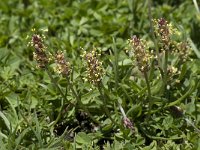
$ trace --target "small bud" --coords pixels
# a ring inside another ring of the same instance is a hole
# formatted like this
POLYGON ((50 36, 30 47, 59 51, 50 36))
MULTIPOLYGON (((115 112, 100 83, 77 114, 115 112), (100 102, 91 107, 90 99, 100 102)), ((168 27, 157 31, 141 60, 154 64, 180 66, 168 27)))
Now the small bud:
POLYGON ((124 119, 123 117, 123 122, 124 126, 132 130, 133 131, 134 131, 134 127, 132 122, 131 122, 129 118, 125 117, 124 119))

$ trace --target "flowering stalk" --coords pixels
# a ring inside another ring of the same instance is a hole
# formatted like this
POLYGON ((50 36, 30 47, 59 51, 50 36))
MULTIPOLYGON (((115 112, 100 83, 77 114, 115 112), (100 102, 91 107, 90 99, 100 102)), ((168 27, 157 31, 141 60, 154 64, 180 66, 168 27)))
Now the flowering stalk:
POLYGON ((62 75, 67 78, 69 77, 71 71, 69 62, 66 61, 64 57, 64 53, 60 51, 56 53, 55 57, 55 61, 57 64, 57 66, 56 71, 62 75))
MULTIPOLYGON (((98 90, 105 106, 107 105, 106 97, 103 92, 102 89, 104 89, 104 85, 102 83, 102 77, 104 73, 103 70, 102 66, 102 62, 98 59, 98 56, 101 55, 97 53, 96 49, 91 50, 93 51, 86 53, 86 51, 83 55, 84 59, 85 58, 87 65, 87 80, 96 87, 97 87, 98 90)), ((118 103, 121 113, 122 111, 123 118, 123 122, 126 127, 133 129, 133 126, 131 122, 126 116, 122 107, 120 103, 118 103)), ((118 124, 111 116, 111 114, 107 107, 102 107, 105 113, 110 120, 116 125, 118 124)), ((117 70, 115 67, 115 72, 117 72, 117 70)), ((107 96, 108 98, 110 97, 108 96, 107 96)), ((115 87, 117 87, 116 85, 115 87)))
POLYGON ((130 40, 129 41, 131 45, 132 50, 131 52, 135 58, 137 63, 138 68, 142 73, 147 72, 149 71, 150 67, 150 61, 151 57, 150 53, 146 51, 147 47, 145 42, 144 41, 140 39, 135 36, 132 36, 134 37, 130 40))
POLYGON ((86 50, 83 54, 82 57, 86 60, 87 66, 86 70, 87 69, 86 73, 87 71, 87 76, 86 80, 88 81, 95 86, 96 86, 101 82, 102 78, 102 77, 104 73, 102 66, 102 62, 101 61, 100 62, 98 58, 100 54, 98 54, 95 48, 90 52, 86 53, 86 50))
POLYGON ((126 115, 123 108, 119 102, 118 101, 119 108, 122 114, 123 118, 123 122, 124 126, 132 130, 133 131, 134 131, 134 127, 132 122, 130 120, 126 115))
MULTIPOLYGON (((118 65, 119 55, 118 51, 116 47, 115 39, 113 37, 113 47, 115 59, 114 60, 113 67, 114 65, 115 80, 115 89, 117 92, 118 84, 118 65)), ((124 126, 132 130, 133 132, 134 130, 133 124, 130 120, 126 115, 124 110, 120 102, 118 100, 118 106, 121 112, 123 118, 123 122, 124 126)))
POLYGON ((168 62, 168 58, 170 47, 171 41, 170 36, 172 35, 172 31, 171 26, 164 18, 159 18, 161 19, 154 20, 154 25, 155 33, 158 38, 160 42, 161 49, 164 53, 164 61, 163 70, 163 74, 160 75, 162 75, 163 83, 163 88, 165 91, 167 84, 167 74, 168 62))
MULTIPOLYGON (((102 82, 100 86, 100 83, 97 87, 100 94, 101 98, 102 99, 105 106, 108 105, 107 104, 105 96, 102 91, 102 88, 101 87, 103 86, 102 82)), ((108 118, 110 118, 110 119, 112 122, 113 123, 116 125, 117 125, 117 123, 111 116, 111 114, 107 107, 104 107, 104 106, 102 107, 104 111, 108 118)))
MULTIPOLYGON (((57 84, 55 80, 52 76, 48 68, 49 60, 49 58, 47 54, 46 53, 46 48, 47 48, 44 43, 44 36, 45 35, 41 36, 38 34, 33 34, 31 42, 30 41, 31 46, 33 46, 35 50, 33 54, 36 61, 37 61, 39 69, 40 68, 44 68, 47 72, 47 73, 51 80, 59 91, 62 97, 67 101, 65 96, 61 89, 60 88, 57 84)), ((69 102, 72 106, 73 104, 69 102)))
POLYGON ((55 59, 57 64, 57 71, 61 74, 66 78, 69 85, 69 87, 72 93, 76 99, 79 105, 81 105, 84 110, 88 115, 95 123, 99 124, 99 121, 96 120, 84 105, 81 101, 81 99, 79 95, 77 93, 73 87, 73 84, 70 82, 69 77, 71 71, 69 62, 66 61, 64 57, 64 53, 62 52, 58 52, 56 55, 55 59))
POLYGON ((151 90, 149 81, 148 76, 148 72, 150 68, 150 67, 149 63, 150 65, 151 56, 149 52, 145 50, 147 49, 146 46, 145 42, 135 36, 130 40, 130 42, 133 52, 131 53, 133 53, 136 59, 137 64, 138 68, 144 75, 147 86, 148 93, 149 107, 149 115, 150 117, 150 112, 152 108, 153 102, 151 99, 151 90))
POLYGON ((87 108, 86 106, 85 108, 85 106, 82 102, 80 97, 77 93, 73 87, 72 83, 69 81, 69 80, 68 78, 68 83, 70 88, 77 101, 80 106, 81 104, 81 106, 83 109, 92 120, 94 122, 97 124, 100 124, 100 122, 94 118, 92 114, 91 114, 87 108))
MULTIPOLYGON (((75 106, 74 104, 67 100, 66 96, 65 95, 61 89, 56 82, 48 68, 50 57, 51 56, 47 55, 47 51, 46 50, 47 48, 44 43, 44 35, 40 36, 42 35, 37 34, 33 34, 30 44, 33 48, 34 46, 35 51, 33 52, 34 58, 37 62, 37 66, 40 68, 45 69, 45 70, 50 78, 51 80, 51 81, 58 90, 61 95, 63 99, 61 101, 61 107, 58 115, 56 119, 53 123, 52 126, 54 126, 59 120, 60 119, 62 110, 63 110, 64 104, 63 100, 64 100, 68 103, 73 106, 75 106)), ((56 59, 58 63, 62 64, 61 61, 64 58, 60 58, 58 57, 54 59, 56 59), (59 61, 60 59, 60 63, 59 61)), ((62 68, 66 68, 63 66, 65 65, 64 63, 62 68)), ((56 56, 58 56, 57 54, 56 56)))
POLYGON ((147 72, 144 72, 144 75, 147 86, 148 96, 149 101, 149 105, 148 118, 150 118, 151 110, 153 105, 153 101, 151 99, 151 90, 149 81, 147 72))
POLYGON ((39 68, 43 68, 47 67, 49 61, 48 57, 46 53, 46 46, 44 44, 44 40, 43 42, 44 36, 42 37, 38 34, 33 34, 31 41, 29 44, 33 47, 34 47, 35 51, 33 53, 34 59, 37 61, 38 65, 39 68))
POLYGON ((187 40, 185 41, 183 41, 177 44, 177 50, 179 51, 177 51, 179 55, 180 59, 180 63, 182 63, 186 62, 190 53, 191 49, 191 48, 187 40))
MULTIPOLYGON (((35 48, 34 57, 38 64, 39 69, 40 68, 44 68, 47 72, 47 73, 51 80, 59 91, 62 97, 67 101, 66 97, 58 85, 55 80, 52 76, 48 68, 49 61, 50 57, 49 58, 47 54, 46 53, 46 47, 44 43, 44 35, 42 38, 39 34, 35 34, 32 36, 31 45, 35 48)), ((64 66, 61 67, 61 69, 65 69, 60 71, 63 73, 64 73, 65 70, 68 74, 69 71, 66 71, 69 69, 65 67, 65 64, 62 64, 63 58, 61 56, 57 55, 56 54, 56 58, 57 56, 56 61, 64 66)), ((75 105, 73 104, 68 101, 71 105, 75 105)))
MULTIPOLYGON (((85 80, 90 82, 93 86, 97 87, 98 90, 102 99, 104 104, 106 105, 107 104, 105 98, 105 97, 102 91, 102 88, 100 88, 104 85, 100 82, 102 81, 102 77, 104 73, 102 66, 102 62, 98 59, 98 57, 100 54, 99 55, 94 47, 93 50, 87 53, 88 52, 83 52, 85 53, 81 56, 86 60, 87 68, 87 78, 85 80)), ((116 124, 117 123, 113 120, 109 111, 107 108, 108 107, 102 107, 105 113, 110 119, 112 122, 116 124)))

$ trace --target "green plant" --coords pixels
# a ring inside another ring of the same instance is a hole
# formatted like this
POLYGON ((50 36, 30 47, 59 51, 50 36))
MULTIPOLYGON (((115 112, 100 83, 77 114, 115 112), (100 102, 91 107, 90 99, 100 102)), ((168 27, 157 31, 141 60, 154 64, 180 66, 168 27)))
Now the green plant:
POLYGON ((0 30, 0 42, 1 46, 0 61, 0 139, 1 149, 199 149, 199 143, 199 64, 199 41, 198 35, 199 17, 196 1, 150 1, 130 0, 124 1, 104 0, 98 1, 94 0, 72 1, 25 1, 9 0, 0 2, 0 30), (26 46, 25 38, 29 35, 28 40, 31 40, 31 48, 26 46), (29 32, 33 28, 43 30, 29 32), (162 18, 153 20, 151 18, 162 18))

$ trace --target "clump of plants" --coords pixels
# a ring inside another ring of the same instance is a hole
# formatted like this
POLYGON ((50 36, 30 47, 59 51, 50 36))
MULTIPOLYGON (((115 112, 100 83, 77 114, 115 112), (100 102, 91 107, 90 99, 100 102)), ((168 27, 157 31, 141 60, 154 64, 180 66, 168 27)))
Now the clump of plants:
MULTIPOLYGON (((188 98, 188 101, 199 85, 198 79, 190 75, 186 64, 192 60, 189 56, 191 52, 189 41, 181 37, 181 33, 163 18, 153 20, 153 40, 147 39, 142 39, 137 36, 133 36, 128 42, 126 52, 117 49, 115 41, 113 43, 113 47, 109 54, 100 55, 101 49, 92 47, 89 51, 82 49, 81 57, 76 55, 78 64, 66 60, 64 51, 51 51, 45 44, 45 39, 43 34, 34 33, 30 43, 34 50, 34 57, 38 65, 38 67, 46 71, 57 92, 60 97, 60 109, 56 111, 57 117, 49 120, 49 124, 53 127, 53 134, 60 132, 58 126, 61 126, 71 132, 63 133, 64 137, 71 135, 71 140, 74 140, 77 148, 84 146, 88 148, 96 147, 98 145, 102 148, 113 146, 119 141, 124 141, 123 147, 136 148, 143 147, 149 143, 163 147, 166 141, 179 142, 178 147, 188 147, 193 148, 188 143, 187 133, 189 128, 184 120, 190 123, 190 124, 195 131, 194 135, 199 135, 199 129, 194 125, 193 121, 189 121, 179 106, 181 102, 188 98), (64 82, 64 84, 59 83, 60 77, 64 82), (55 75, 56 72, 63 76, 55 75), (137 143, 138 139, 142 142, 137 143)), ((67 148, 74 147, 73 143, 68 143, 67 148)))

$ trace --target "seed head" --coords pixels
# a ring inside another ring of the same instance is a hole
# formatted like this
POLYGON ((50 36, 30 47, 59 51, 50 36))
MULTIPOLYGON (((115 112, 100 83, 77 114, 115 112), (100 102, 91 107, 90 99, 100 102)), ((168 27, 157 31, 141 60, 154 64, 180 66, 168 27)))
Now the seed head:
POLYGON ((34 59, 37 61, 39 69, 40 68, 46 68, 44 67, 48 64, 48 60, 49 61, 45 51, 46 51, 46 47, 45 47, 43 39, 40 35, 36 34, 33 34, 30 44, 33 48, 34 46, 35 51, 33 53, 34 59))
POLYGON ((68 77, 71 71, 70 69, 70 65, 69 62, 66 61, 64 57, 64 53, 60 51, 58 51, 55 56, 55 60, 57 64, 57 66, 56 71, 66 77, 68 77))
POLYGON ((169 48, 170 43, 170 39, 171 33, 172 33, 170 29, 171 29, 171 25, 169 24, 168 23, 164 18, 159 18, 161 19, 157 19, 153 20, 154 24, 155 33, 156 35, 160 40, 162 45, 163 45, 164 49, 167 48, 169 48))
POLYGON ((131 47, 132 51, 130 52, 133 53, 133 54, 136 59, 138 67, 141 72, 147 72, 149 69, 151 56, 149 52, 147 51, 146 50, 146 43, 140 39, 135 36, 132 36, 134 37, 130 40, 129 40, 131 47))
POLYGON ((125 117, 124 119, 123 117, 123 122, 124 126, 132 130, 133 131, 134 131, 134 127, 132 122, 131 122, 129 118, 125 117))
POLYGON ((87 66, 88 81, 93 84, 96 85, 98 85, 102 79, 103 73, 102 63, 98 58, 98 56, 101 54, 98 54, 95 48, 90 52, 86 53, 85 51, 83 55, 82 55, 85 60, 86 60, 87 66))
POLYGON ((180 59, 183 63, 184 62, 187 60, 191 50, 191 48, 188 42, 189 41, 183 41, 179 43, 178 44, 178 53, 180 57, 180 59))

